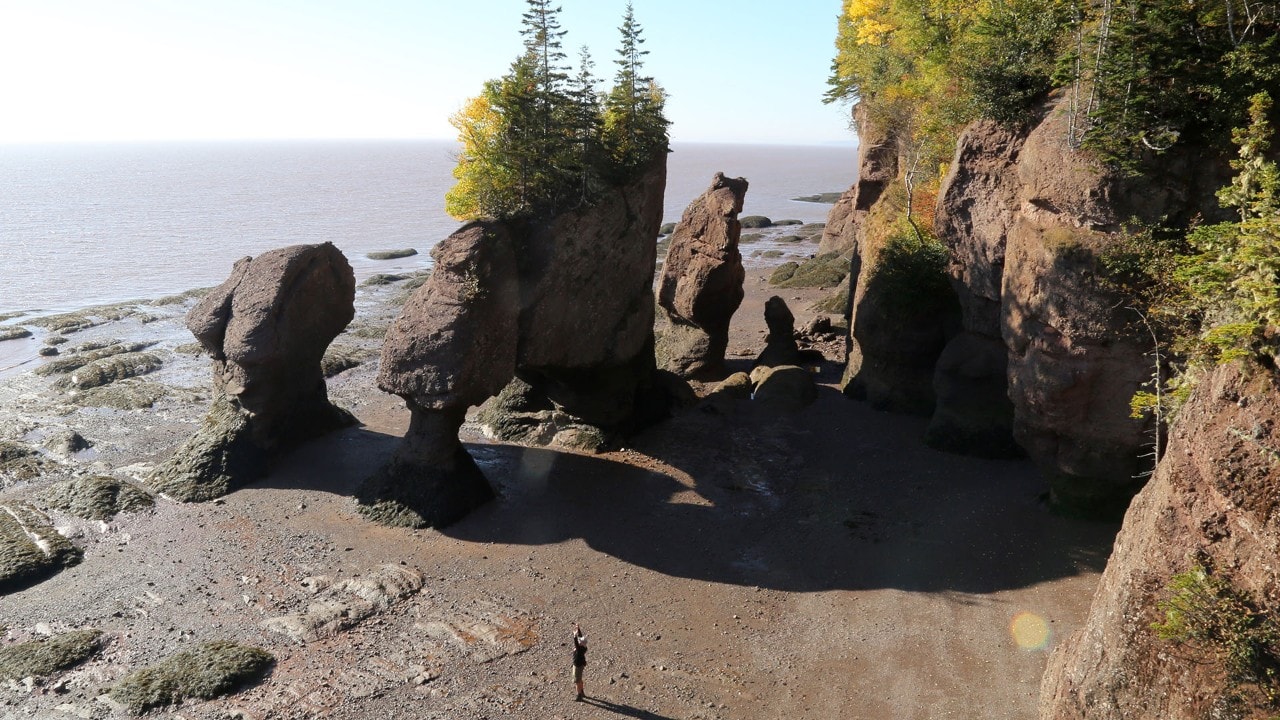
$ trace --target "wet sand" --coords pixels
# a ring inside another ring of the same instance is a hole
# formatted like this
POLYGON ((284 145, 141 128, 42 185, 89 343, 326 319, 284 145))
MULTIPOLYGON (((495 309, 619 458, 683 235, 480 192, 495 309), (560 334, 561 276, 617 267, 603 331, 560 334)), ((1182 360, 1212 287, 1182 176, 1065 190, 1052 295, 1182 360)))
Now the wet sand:
MULTIPOLYGON (((231 639, 265 647, 277 661, 266 680, 233 696, 174 709, 186 718, 412 717, 417 718, 1032 718, 1047 652, 1083 620, 1117 527, 1055 517, 1041 501, 1046 487, 1028 462, 964 458, 931 450, 920 442, 925 420, 877 412, 838 393, 839 357, 814 367, 821 385, 819 401, 799 413, 771 416, 743 400, 736 407, 692 410, 645 432, 616 452, 591 455, 490 443, 471 425, 463 429, 468 448, 500 492, 500 498, 444 531, 384 528, 357 516, 351 494, 361 479, 389 457, 409 418, 400 400, 376 391, 376 358, 331 380, 331 397, 354 411, 364 425, 314 442, 287 457, 270 477, 212 504, 182 505, 162 500, 155 510, 100 524, 54 514, 55 522, 86 550, 83 563, 29 589, 0 598, 5 642, 72 627, 100 627, 109 639, 101 656, 44 684, 0 684, 0 717, 108 717, 120 711, 97 696, 126 672, 201 641, 231 639), (423 589, 391 603, 346 631, 302 644, 262 627, 267 619, 304 612, 324 585, 372 574, 386 564, 420 573, 423 589), (569 673, 573 622, 588 634, 587 703, 575 703, 569 673)), ((3 499, 32 498, 58 477, 92 470, 139 478, 192 430, 207 402, 207 360, 172 350, 185 342, 177 305, 146 324, 132 317, 68 337, 155 335, 167 364, 151 381, 182 387, 149 410, 79 408, 30 373, 0 382, 0 438, 38 440, 56 426, 75 428, 96 445, 66 460, 47 477, 6 487, 3 499)), ((820 290, 770 290, 765 269, 754 269, 729 342, 731 366, 744 370, 764 344, 763 303, 773 293, 785 298, 802 326, 820 290)), ((375 352, 379 340, 357 332, 390 320, 394 287, 362 292, 355 330, 337 342, 375 352)))

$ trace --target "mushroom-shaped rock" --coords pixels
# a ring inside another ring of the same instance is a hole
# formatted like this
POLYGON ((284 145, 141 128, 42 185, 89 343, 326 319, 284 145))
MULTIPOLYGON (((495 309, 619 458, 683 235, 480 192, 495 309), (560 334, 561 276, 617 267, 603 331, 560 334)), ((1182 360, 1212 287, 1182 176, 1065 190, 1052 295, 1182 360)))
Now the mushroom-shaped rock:
POLYGON ((661 223, 666 167, 662 156, 627 184, 608 189, 591 205, 542 220, 511 226, 517 240, 521 298, 516 381, 485 406, 479 418, 489 435, 507 441, 598 450, 616 436, 665 416, 672 405, 679 404, 679 387, 655 373, 653 281, 657 234, 661 223))
POLYGON ((435 267, 429 280, 413 294, 385 337, 378 383, 383 390, 402 396, 411 411, 410 429, 390 462, 365 482, 359 493, 362 513, 388 524, 418 527, 448 525, 493 497, 492 489, 457 437, 468 408, 499 392, 512 379, 516 366, 520 299, 518 274, 510 235, 503 224, 475 222, 460 229, 432 250, 435 267))
POLYGON ((795 365, 799 358, 799 350, 795 338, 794 317, 783 299, 778 296, 772 296, 766 301, 764 315, 768 330, 765 348, 754 362, 756 366, 766 366, 795 365))
POLYGON ((743 283, 745 275, 738 246, 741 228, 737 216, 742 210, 748 183, 744 178, 731 179, 717 172, 710 188, 688 206, 673 233, 658 289, 658 302, 669 322, 657 349, 660 366, 685 377, 704 376, 722 371, 730 321, 744 297, 743 283))
POLYGON ((354 317, 354 274, 344 255, 330 243, 284 247, 236 262, 229 278, 203 298, 188 314, 187 325, 213 361, 214 400, 201 428, 149 477, 152 487, 182 501, 211 500, 264 475, 274 457, 302 442, 356 422, 350 414, 330 404, 320 364, 326 348, 354 317))

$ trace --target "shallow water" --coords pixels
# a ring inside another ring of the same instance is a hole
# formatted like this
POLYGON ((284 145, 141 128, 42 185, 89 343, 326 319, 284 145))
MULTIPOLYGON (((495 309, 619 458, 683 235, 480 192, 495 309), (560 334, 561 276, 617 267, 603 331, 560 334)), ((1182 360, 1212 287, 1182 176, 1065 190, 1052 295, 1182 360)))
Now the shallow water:
MULTIPOLYGON (((430 267, 429 249, 459 226, 443 212, 443 196, 452 183, 455 144, 441 141, 313 142, 0 146, 0 311, 54 312, 139 298, 152 298, 222 282, 235 259, 285 245, 331 241, 344 251, 360 279, 378 272, 411 271, 430 267), (420 254, 402 260, 374 261, 364 257, 370 251, 414 247, 420 254)), ((676 145, 670 157, 664 222, 676 222, 687 203, 704 191, 717 171, 751 180, 744 213, 823 222, 830 205, 791 201, 790 197, 847 188, 855 175, 856 147, 701 145, 676 145)))

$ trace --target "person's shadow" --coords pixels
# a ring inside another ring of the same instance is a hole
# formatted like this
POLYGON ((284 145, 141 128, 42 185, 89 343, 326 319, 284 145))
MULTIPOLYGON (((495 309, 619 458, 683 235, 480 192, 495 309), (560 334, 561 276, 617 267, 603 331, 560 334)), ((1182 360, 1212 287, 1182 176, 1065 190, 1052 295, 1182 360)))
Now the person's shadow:
POLYGON ((589 696, 584 696, 583 702, 622 715, 643 720, 675 720, 675 719, 623 704, 616 703, 606 700, 589 696))

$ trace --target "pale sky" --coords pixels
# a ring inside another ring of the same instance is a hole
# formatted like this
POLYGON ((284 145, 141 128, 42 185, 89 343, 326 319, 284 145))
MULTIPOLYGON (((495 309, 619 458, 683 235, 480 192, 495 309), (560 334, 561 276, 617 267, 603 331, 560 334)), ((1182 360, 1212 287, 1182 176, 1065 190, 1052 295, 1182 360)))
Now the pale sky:
MULTIPOLYGON (((0 0, 0 143, 223 139, 332 138, 453 138, 447 118, 480 89, 483 81, 503 74, 522 48, 519 34, 522 0, 0 0)), ((646 68, 668 91, 673 141, 815 144, 853 140, 846 106, 821 104, 832 56, 840 0, 633 0, 648 51, 646 68)), ((589 45, 599 76, 611 81, 624 0, 561 0, 565 50, 576 64, 578 46, 589 45)))

